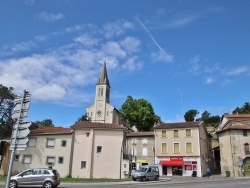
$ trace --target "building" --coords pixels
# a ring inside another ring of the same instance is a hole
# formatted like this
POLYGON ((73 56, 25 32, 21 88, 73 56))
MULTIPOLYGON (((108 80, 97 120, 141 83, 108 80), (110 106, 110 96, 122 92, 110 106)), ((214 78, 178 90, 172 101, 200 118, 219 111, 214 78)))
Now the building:
POLYGON ((221 162, 221 171, 222 175, 236 177, 246 176, 250 176, 250 147, 249 149, 250 141, 250 114, 232 114, 234 115, 225 114, 222 118, 221 123, 218 128, 217 133, 219 139, 219 143, 221 162))
POLYGON ((171 176, 175 175, 186 176, 198 175, 196 176, 201 177, 206 174, 206 167, 213 168, 213 161, 211 143, 210 137, 205 127, 203 122, 180 122, 176 123, 160 123, 154 127, 155 141, 155 160, 157 164, 161 165, 163 175, 171 176))
POLYGON ((87 108, 86 109, 88 116, 92 122, 109 123, 120 124, 119 111, 113 106, 109 103, 110 101, 110 85, 109 81, 106 67, 106 63, 104 61, 104 65, 100 76, 96 85, 96 91, 94 104, 91 105, 87 108))
POLYGON ((71 174, 73 178, 111 178, 116 179, 123 178, 127 177, 129 169, 129 161, 123 156, 126 156, 124 152, 125 138, 125 133, 126 129, 121 125, 102 123, 95 123, 86 121, 82 121, 75 124, 71 127, 74 131, 74 147, 73 151, 72 172, 71 174))
POLYGON ((16 150, 14 159, 13 164, 12 172, 17 173, 30 168, 46 168, 50 167, 58 170, 61 177, 65 177, 70 176, 71 163, 71 159, 72 137, 72 128, 52 127, 43 127, 30 131, 32 132, 28 135, 29 141, 25 150, 16 150))
POLYGON ((130 153, 131 155, 130 168, 130 172, 133 170, 135 170, 144 165, 156 164, 155 163, 154 159, 155 161, 154 144, 155 144, 154 133, 153 131, 149 132, 131 132, 126 134, 126 139, 127 153, 130 153))

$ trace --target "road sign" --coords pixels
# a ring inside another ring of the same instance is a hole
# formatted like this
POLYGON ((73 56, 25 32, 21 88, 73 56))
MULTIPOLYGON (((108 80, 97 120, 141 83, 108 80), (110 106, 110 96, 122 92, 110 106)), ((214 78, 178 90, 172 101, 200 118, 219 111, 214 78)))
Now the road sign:
MULTIPOLYGON (((27 144, 29 140, 26 136, 25 138, 20 139, 22 138, 16 139, 16 146, 15 150, 25 150, 27 147, 26 143, 27 144)), ((14 139, 12 139, 11 142, 10 150, 13 150, 14 148, 15 142, 14 144, 14 139)))
POLYGON ((31 122, 23 122, 18 124, 17 122, 14 126, 14 129, 17 129, 19 126, 19 129, 29 128, 31 126, 31 122))

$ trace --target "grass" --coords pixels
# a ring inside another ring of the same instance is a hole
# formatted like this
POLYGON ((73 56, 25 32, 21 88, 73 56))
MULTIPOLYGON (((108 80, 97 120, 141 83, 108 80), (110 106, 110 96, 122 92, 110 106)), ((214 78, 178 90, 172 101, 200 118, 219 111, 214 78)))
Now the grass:
MULTIPOLYGON (((60 178, 61 182, 65 182, 80 183, 85 183, 83 182, 89 183, 94 182, 92 183, 99 182, 121 182, 128 181, 132 180, 128 178, 122 179, 117 179, 95 178, 75 178, 67 177, 65 178, 60 178)), ((0 176, 0 182, 5 182, 7 177, 8 176, 0 176)))

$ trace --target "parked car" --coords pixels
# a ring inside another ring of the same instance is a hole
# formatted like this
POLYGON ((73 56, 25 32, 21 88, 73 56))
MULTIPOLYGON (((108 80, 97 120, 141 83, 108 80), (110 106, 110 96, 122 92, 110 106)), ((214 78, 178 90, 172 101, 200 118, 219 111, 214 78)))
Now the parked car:
POLYGON ((41 168, 37 168, 33 169, 29 169, 22 172, 16 175, 11 177, 10 182, 10 188, 25 187, 37 187, 52 188, 56 188, 60 183, 60 176, 57 170, 53 169, 41 168))
POLYGON ((158 180, 159 178, 159 169, 157 165, 149 165, 145 166, 139 167, 141 168, 137 170, 133 173, 132 174, 132 180, 136 181, 138 179, 144 181, 151 179, 158 180))

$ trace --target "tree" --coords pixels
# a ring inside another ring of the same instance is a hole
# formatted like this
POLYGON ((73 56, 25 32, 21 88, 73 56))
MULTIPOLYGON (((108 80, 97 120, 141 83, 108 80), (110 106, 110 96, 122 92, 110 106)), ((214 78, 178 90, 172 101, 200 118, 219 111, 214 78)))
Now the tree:
POLYGON ((160 121, 160 117, 155 114, 152 106, 147 100, 143 99, 139 99, 137 100, 132 98, 132 96, 128 96, 127 99, 122 105, 121 110, 120 108, 121 120, 124 122, 128 122, 131 127, 134 126, 139 130, 137 131, 151 131, 155 123, 156 122, 160 121))
POLYGON ((75 123, 82 121, 91 121, 91 118, 87 116, 89 115, 86 114, 84 115, 83 115, 77 119, 77 121, 75 123))
POLYGON ((239 108, 240 107, 235 108, 235 110, 231 113, 235 114, 239 113, 240 114, 250 114, 250 106, 249 102, 245 102, 243 106, 239 108))
POLYGON ((34 122, 43 126, 50 126, 54 127, 53 123, 51 119, 45 119, 41 121, 36 121, 34 122))
POLYGON ((204 121, 208 120, 211 114, 207 111, 204 111, 201 115, 201 116, 200 120, 206 122, 204 121))
POLYGON ((196 110, 192 109, 188 111, 187 111, 184 116, 186 122, 191 122, 195 120, 196 115, 197 115, 200 113, 196 110))
POLYGON ((15 95, 13 92, 14 88, 10 87, 9 88, 4 86, 0 84, 0 137, 2 138, 8 136, 10 136, 12 132, 12 126, 14 125, 14 121, 11 117, 13 111, 15 95))

